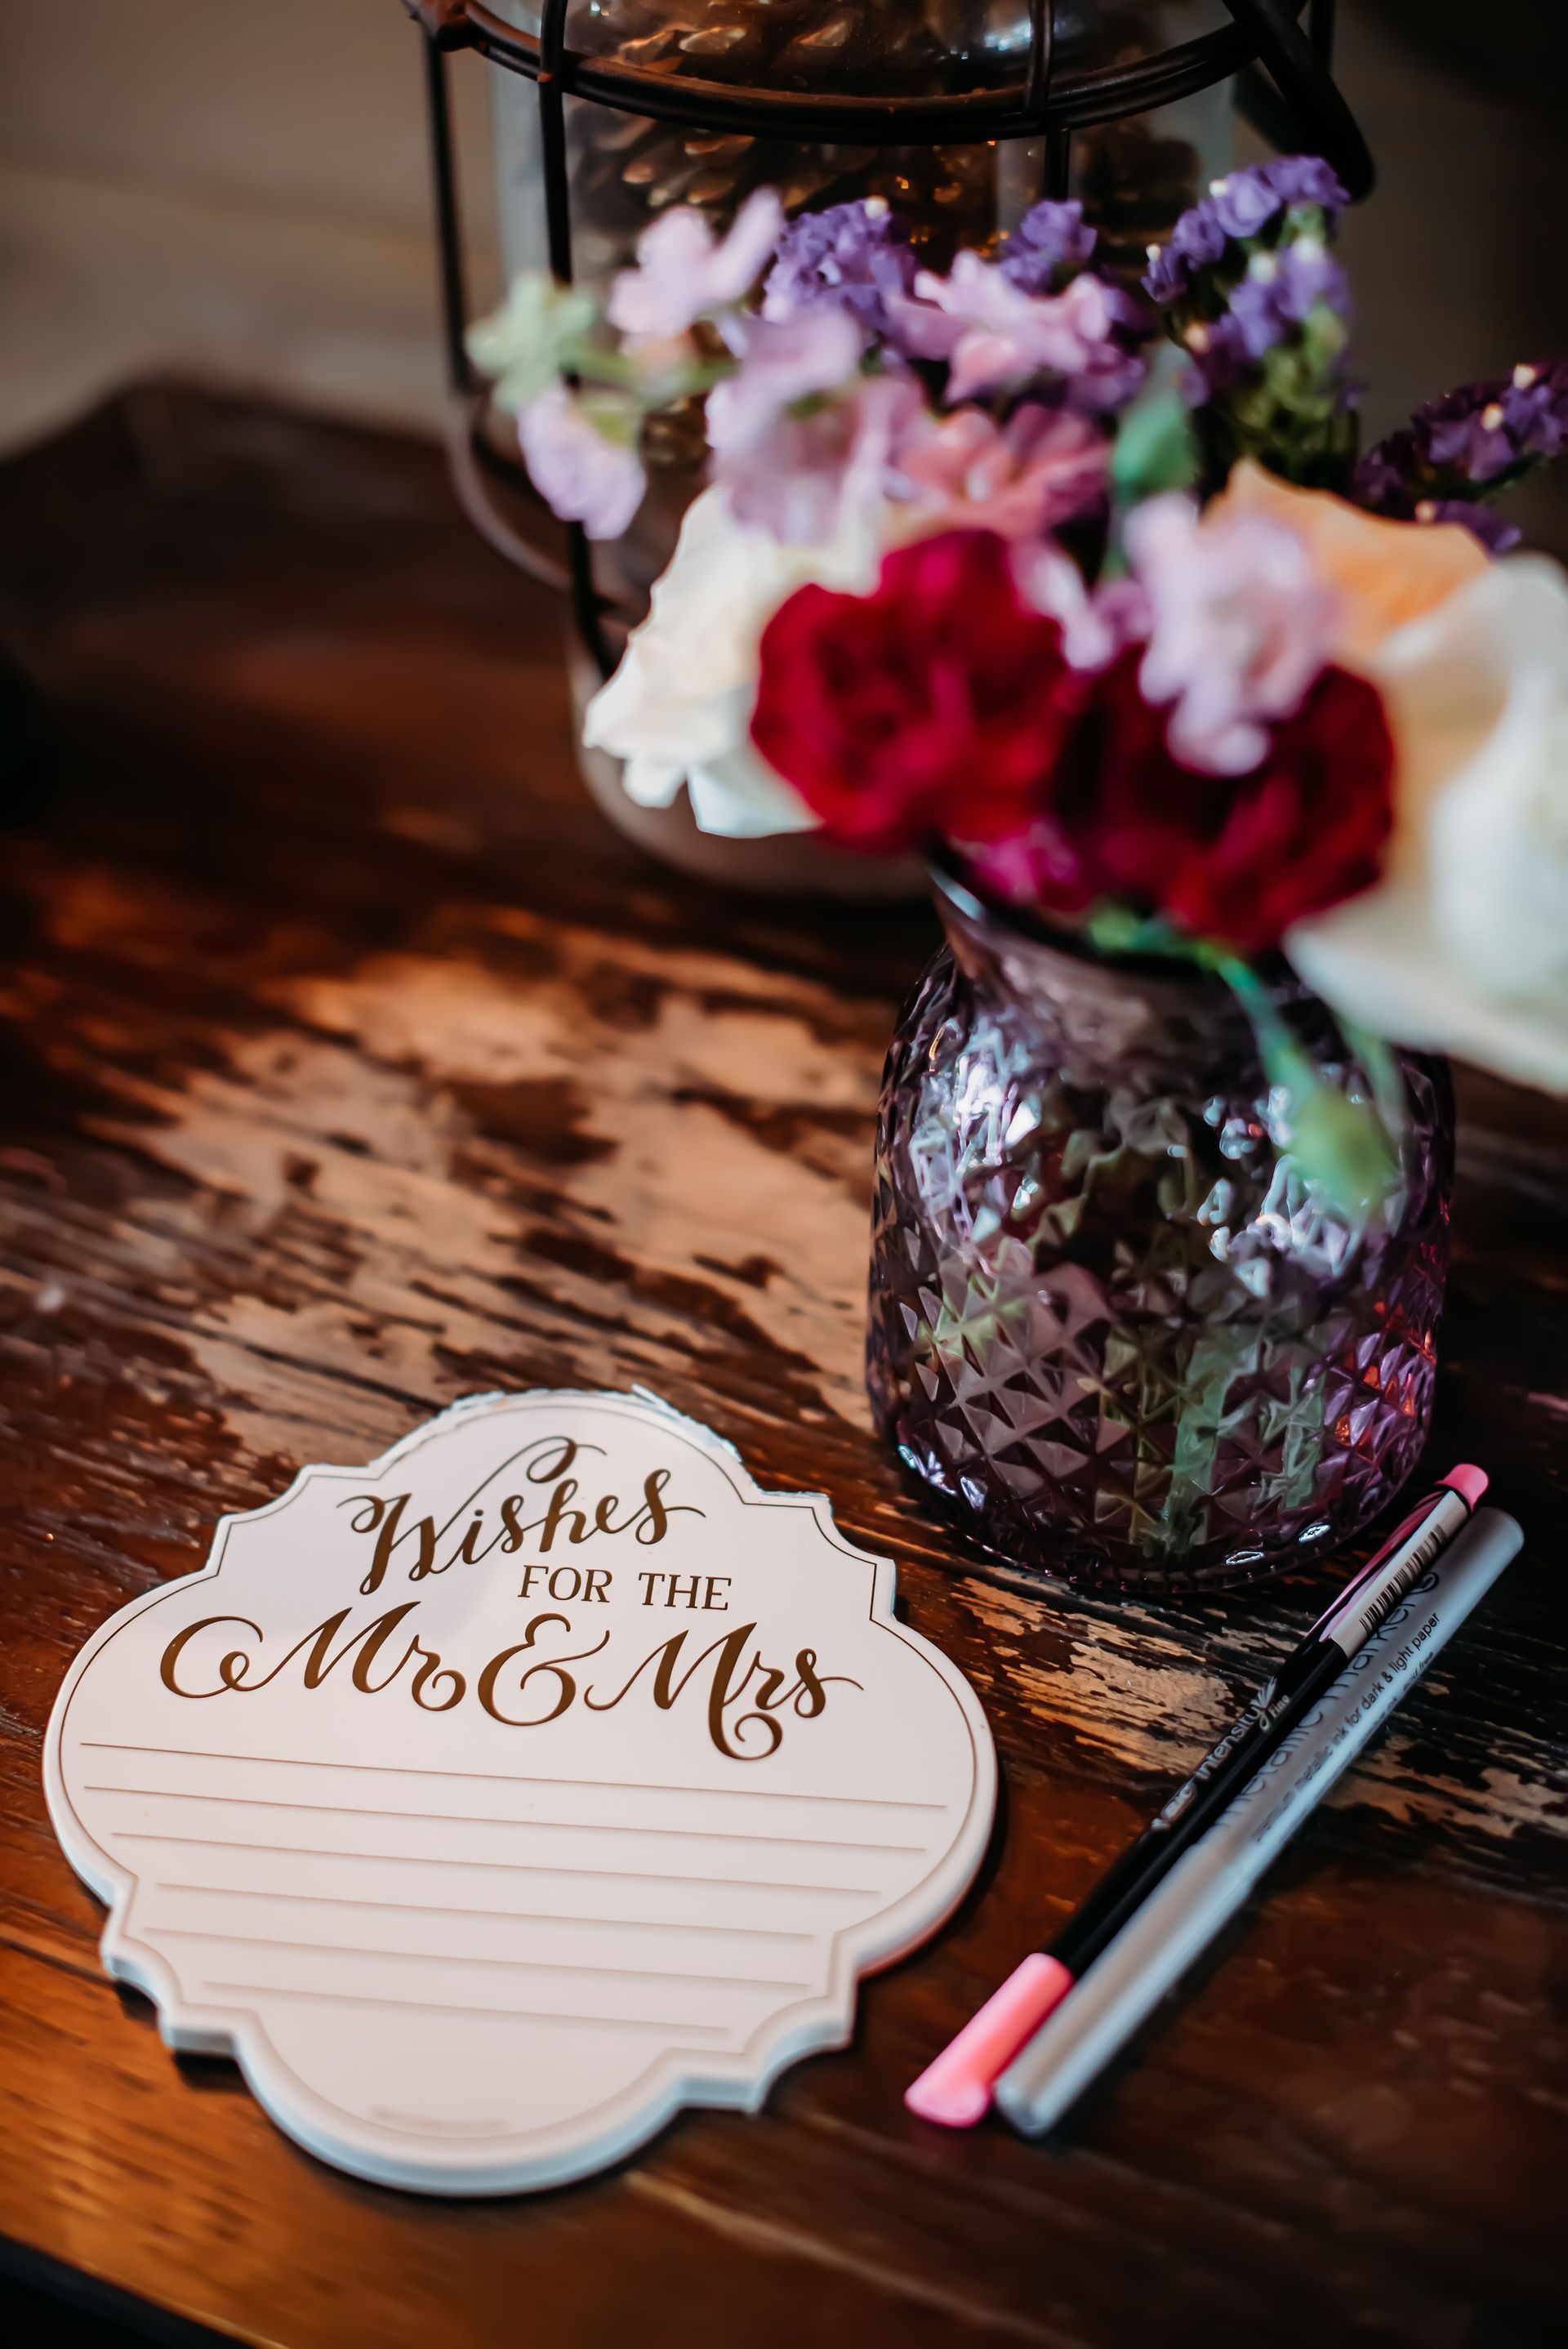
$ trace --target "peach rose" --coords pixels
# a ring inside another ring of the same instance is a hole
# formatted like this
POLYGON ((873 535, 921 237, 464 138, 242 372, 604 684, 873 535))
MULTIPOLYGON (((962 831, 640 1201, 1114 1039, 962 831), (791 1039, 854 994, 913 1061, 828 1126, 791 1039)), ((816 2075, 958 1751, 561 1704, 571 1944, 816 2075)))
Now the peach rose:
POLYGON ((1460 525, 1404 522, 1368 514, 1329 492, 1305 490, 1286 483, 1248 460, 1234 467, 1224 492, 1208 507, 1204 520, 1257 514, 1286 525, 1308 546, 1319 579, 1335 589, 1342 604, 1333 659, 1351 668, 1367 668, 1385 638, 1397 629, 1437 608, 1455 592, 1487 571, 1491 559, 1477 539, 1460 525))

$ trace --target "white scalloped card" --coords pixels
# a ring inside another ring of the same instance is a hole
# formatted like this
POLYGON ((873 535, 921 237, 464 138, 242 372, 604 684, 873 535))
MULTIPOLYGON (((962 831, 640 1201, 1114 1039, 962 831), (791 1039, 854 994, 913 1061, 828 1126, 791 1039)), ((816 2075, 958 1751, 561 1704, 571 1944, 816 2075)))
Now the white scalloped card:
POLYGON ((951 1662, 893 1617, 894 1568, 844 1540, 822 1496, 760 1492, 730 1445, 649 1395, 540 1392, 475 1398, 418 1429, 369 1467, 306 1466, 277 1501, 221 1522, 206 1568, 137 1599, 102 1627, 72 1664, 49 1722, 44 1776, 55 1828, 74 1868, 110 1908, 100 1948, 107 1971, 149 1994, 172 2048, 232 2055, 267 2113, 316 2156, 372 2180, 452 2195, 538 2189, 595 2170, 643 2143, 683 2104, 757 2107, 785 2064, 850 2040, 857 1976, 909 1951, 955 1908, 983 1857, 995 1806, 995 1758, 982 1709, 951 1662))

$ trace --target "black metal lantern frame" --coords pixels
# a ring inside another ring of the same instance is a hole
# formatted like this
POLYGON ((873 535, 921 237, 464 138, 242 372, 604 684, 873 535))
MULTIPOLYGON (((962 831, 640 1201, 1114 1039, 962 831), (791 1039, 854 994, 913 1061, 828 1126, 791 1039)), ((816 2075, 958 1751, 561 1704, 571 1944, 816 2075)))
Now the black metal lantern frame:
POLYGON ((547 251, 552 272, 564 285, 573 276, 565 113, 566 98, 703 132, 861 147, 917 148, 949 141, 1044 140, 1046 195, 1067 193, 1074 131, 1135 117, 1236 77, 1241 110, 1278 149, 1318 154, 1331 164, 1354 200, 1369 191, 1375 172, 1365 138, 1330 74, 1335 0, 1222 0, 1231 24, 1136 61, 1057 71, 1056 0, 1028 0, 1030 40, 1023 78, 1004 87, 938 97, 795 92, 673 77, 566 47, 567 0, 542 0, 537 36, 507 23, 477 0, 403 0, 424 36, 446 362, 452 404, 449 450, 455 483, 469 519, 513 561, 550 585, 571 592, 577 629, 606 676, 615 661, 587 542, 579 525, 568 526, 561 560, 532 544, 498 503, 496 492, 533 499, 525 468, 499 450, 482 428, 487 395, 466 351, 468 313, 462 233, 446 67, 447 53, 468 49, 538 88, 547 251))

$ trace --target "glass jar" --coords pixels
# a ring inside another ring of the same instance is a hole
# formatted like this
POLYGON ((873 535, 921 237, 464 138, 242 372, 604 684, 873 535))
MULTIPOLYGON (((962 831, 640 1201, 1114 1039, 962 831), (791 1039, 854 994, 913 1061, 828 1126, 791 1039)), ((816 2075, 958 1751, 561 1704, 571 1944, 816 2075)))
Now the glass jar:
MULTIPOLYGON (((893 205, 926 262, 944 268, 960 245, 988 252, 1047 191, 1049 159, 1042 138, 890 148, 726 135, 567 98, 565 122, 573 267, 577 281, 599 293, 631 261, 639 234, 671 204, 696 206, 720 232, 756 187, 775 186, 790 213, 876 195, 893 205)), ((802 93, 923 98, 1004 89, 1018 81, 1030 52, 1029 0, 572 0, 565 25, 570 49, 675 77, 802 93)), ((1071 140, 1069 188, 1100 233, 1099 259, 1130 279, 1144 270, 1148 248, 1231 162, 1233 82, 1226 79, 1147 113, 1079 129, 1071 140)), ((624 833, 669 863, 738 886, 863 897, 921 895, 923 878, 913 866, 889 876, 810 837, 726 840, 697 833, 685 801, 651 812, 630 802, 614 761, 581 752, 583 777, 603 810, 624 833)), ((599 657, 613 665, 673 554, 683 514, 702 486, 707 450, 700 409, 691 402, 649 423, 642 442, 648 492, 627 532, 590 550, 601 647, 573 664, 579 708, 596 684, 599 657)), ((1124 66, 1222 30, 1233 21, 1220 0, 1056 0, 1052 71, 1066 74, 1124 66)), ((507 274, 548 265, 544 167, 537 90, 521 76, 501 72, 491 77, 500 226, 507 274)), ((539 0, 499 0, 497 13, 518 29, 538 35, 539 0)))
MULTIPOLYGON (((1238 1583, 1296 1565, 1352 1538, 1394 1497, 1421 1453, 1431 1410, 1451 1184, 1452 1109, 1446 1063, 1401 1053, 1377 1097, 1399 1153, 1400 1182, 1366 1228, 1340 1216, 1291 1159, 1282 1099, 1271 1093, 1247 1019, 1222 981, 1164 963, 1099 958, 1069 939, 1024 934, 947 876, 937 881, 947 940, 905 1010, 889 1055, 878 1122, 867 1378, 878 1424, 908 1467, 983 1548, 1012 1564, 1094 1587, 1161 1594, 1238 1583)), ((1367 1098, 1374 1083, 1319 1001, 1283 969, 1273 983, 1277 1002, 1322 1079, 1367 1098)))

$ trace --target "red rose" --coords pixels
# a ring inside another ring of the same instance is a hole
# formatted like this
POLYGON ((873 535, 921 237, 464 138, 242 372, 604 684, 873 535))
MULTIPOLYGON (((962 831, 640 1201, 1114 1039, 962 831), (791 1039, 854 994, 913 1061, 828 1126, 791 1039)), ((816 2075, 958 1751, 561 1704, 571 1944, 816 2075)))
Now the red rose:
POLYGON ((993 842, 1016 833, 1040 802, 1071 717, 1085 698, 1086 682, 1064 662, 1058 625, 1022 603, 1003 543, 988 532, 956 532, 928 538, 886 556, 876 590, 864 598, 808 585, 784 604, 765 630, 752 737, 763 757, 795 787, 833 839, 860 848, 891 852, 941 833, 965 842, 993 842))
POLYGON ((1370 684, 1332 667, 1320 675, 1295 716, 1274 725, 1268 755, 1253 771, 1238 777, 1209 775, 1178 764, 1166 747, 1166 712, 1145 702, 1137 685, 1141 648, 1131 647, 1099 679, 1055 768, 1035 822, 1013 840, 975 858, 981 876, 1010 895, 1057 912, 1080 912, 1106 899, 1167 920, 1182 932, 1255 953, 1276 946, 1288 926, 1367 886, 1377 877, 1392 820, 1390 783, 1395 755, 1380 698, 1370 684))

